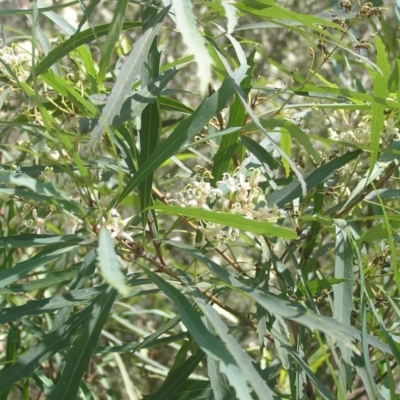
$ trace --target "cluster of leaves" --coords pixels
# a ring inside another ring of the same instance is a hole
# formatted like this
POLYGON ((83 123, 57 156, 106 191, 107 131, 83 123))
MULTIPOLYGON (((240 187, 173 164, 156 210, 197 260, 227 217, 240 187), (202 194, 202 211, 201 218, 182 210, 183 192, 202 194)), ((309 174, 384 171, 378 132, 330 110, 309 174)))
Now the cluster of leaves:
POLYGON ((194 9, 189 0, 138 2, 119 0, 113 3, 112 20, 99 25, 100 1, 59 3, 45 7, 35 0, 31 8, 0 10, 7 17, 25 16, 31 24, 30 53, 23 53, 18 29, 4 24, 2 37, 10 42, 0 50, 2 166, 0 172, 1 222, 0 313, 0 398, 64 398, 195 399, 360 398, 365 394, 372 399, 396 398, 399 356, 398 335, 400 277, 397 265, 398 187, 398 111, 400 107, 400 64, 388 23, 393 16, 382 5, 340 0, 331 11, 313 15, 267 0, 199 2, 194 9), (302 52, 294 55, 294 69, 267 54, 264 32, 289 32, 302 52), (280 73, 274 78, 257 77, 263 59, 280 73), (79 27, 72 26, 61 13, 78 9, 79 27), (191 55, 182 55, 182 42, 191 55))

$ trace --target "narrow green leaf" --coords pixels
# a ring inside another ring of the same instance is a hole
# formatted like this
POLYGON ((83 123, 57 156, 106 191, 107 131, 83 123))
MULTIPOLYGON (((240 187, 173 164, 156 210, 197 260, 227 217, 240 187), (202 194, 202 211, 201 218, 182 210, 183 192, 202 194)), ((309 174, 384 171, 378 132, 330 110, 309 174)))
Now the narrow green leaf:
MULTIPOLYGON (((343 220, 334 219, 334 223, 336 230, 336 240, 334 253, 335 261, 335 270, 334 275, 336 279, 347 279, 340 284, 334 285, 333 290, 334 299, 333 306, 333 317, 342 324, 350 326, 350 321, 351 313, 354 309, 353 298, 353 287, 354 283, 353 268, 353 253, 351 243, 349 236, 347 223, 343 220)), ((341 351, 341 362, 344 369, 345 379, 343 383, 348 390, 351 390, 352 380, 352 351, 346 346, 340 343, 338 344, 341 351)))
MULTIPOLYGON (((373 79, 374 85, 373 93, 374 97, 378 97, 386 99, 389 96, 388 83, 390 75, 391 66, 388 62, 387 56, 384 45, 380 37, 378 36, 375 41, 377 53, 377 64, 380 70, 380 71, 374 73, 373 79)), ((374 167, 378 156, 381 131, 384 123, 385 117, 384 112, 386 106, 373 101, 372 106, 371 133, 371 142, 370 146, 371 152, 370 169, 370 173, 372 173, 374 167)))
POLYGON ((47 274, 45 278, 31 281, 26 283, 12 285, 6 288, 0 289, 0 296, 5 294, 14 293, 25 293, 47 288, 66 282, 70 281, 76 274, 79 268, 79 265, 75 265, 65 270, 50 272, 47 274))
MULTIPOLYGON (((213 178, 212 182, 215 183, 222 178, 223 173, 228 171, 228 167, 232 157, 238 145, 238 140, 240 131, 235 131, 227 136, 223 137, 217 152, 214 156, 212 174, 213 178)), ((229 118, 227 128, 242 127, 246 120, 247 115, 244 107, 237 94, 230 108, 229 118)), ((255 63, 254 59, 255 53, 255 49, 253 49, 247 59, 248 67, 246 77, 241 81, 240 86, 247 97, 251 89, 251 82, 253 74, 253 70, 255 63)))
POLYGON ((191 305, 187 298, 170 284, 146 268, 144 269, 149 278, 175 303, 182 321, 202 350, 211 357, 218 360, 224 360, 227 356, 226 350, 219 339, 211 334, 204 324, 199 313, 193 305, 191 305))
POLYGON ((123 295, 127 295, 129 293, 130 289, 127 282, 125 274, 122 272, 120 264, 114 249, 114 244, 113 246, 111 235, 107 229, 102 227, 100 230, 98 251, 98 264, 101 274, 108 283, 123 295))
MULTIPOLYGON (((96 39, 106 35, 109 30, 110 24, 98 25, 92 29, 88 29, 84 31, 76 33, 59 45, 37 64, 36 69, 37 76, 38 76, 45 72, 55 63, 63 57, 64 57, 82 45, 87 44, 96 39)), ((124 22, 122 28, 123 30, 135 28, 138 28, 142 25, 138 22, 124 22)), ((32 78, 31 76, 27 80, 28 83, 32 78)))
POLYGON ((249 151, 263 164, 267 164, 270 169, 274 170, 278 168, 280 164, 267 150, 255 141, 250 138, 246 136, 240 136, 240 140, 249 151))
POLYGON ((82 378, 84 374, 88 369, 93 350, 97 345, 101 332, 116 298, 117 292, 110 285, 91 305, 92 311, 89 317, 81 329, 80 334, 69 351, 65 359, 65 367, 54 389, 48 397, 51 400, 65 400, 76 399, 82 378))
POLYGON ((194 111, 194 110, 178 101, 164 96, 160 96, 159 98, 160 104, 160 108, 164 111, 171 111, 180 113, 188 115, 191 115, 194 111))
MULTIPOLYGON (((48 39, 38 24, 37 25, 36 27, 38 39, 45 55, 47 56, 47 55, 52 49, 51 45, 48 39)), ((55 74, 60 75, 61 75, 60 69, 58 65, 54 63, 51 67, 51 69, 55 74)), ((28 15, 27 17, 31 24, 33 22, 31 16, 28 15)))
POLYGON ((42 363, 58 352, 62 350, 66 347, 71 344, 78 330, 81 329, 83 324, 91 316, 92 307, 86 307, 86 308, 71 316, 65 324, 59 328, 45 335, 42 341, 19 357, 16 363, 10 367, 0 372, 0 393, 9 388, 15 383, 31 375, 36 368, 42 363))
POLYGON ((115 46, 119 38, 120 34, 122 30, 123 20, 125 16, 127 7, 129 0, 118 0, 116 4, 115 8, 113 12, 113 18, 110 24, 110 28, 107 34, 106 40, 101 50, 101 58, 99 63, 98 82, 99 87, 102 87, 104 79, 106 72, 109 67, 112 54, 114 52, 115 46))
MULTIPOLYGON (((171 69, 166 71, 152 81, 142 90, 133 92, 132 95, 127 98, 122 105, 120 113, 113 118, 112 125, 114 126, 118 126, 129 120, 133 120, 135 117, 140 116, 142 112, 147 105, 151 104, 158 98, 165 87, 175 76, 180 71, 176 69, 171 69)), ((93 119, 81 118, 79 122, 79 130, 84 133, 89 131, 91 127, 95 125, 98 121, 98 118, 93 119)))
POLYGON ((209 382, 205 381, 187 380, 182 386, 179 390, 175 393, 174 400, 208 400, 212 399, 213 393, 210 387, 209 382))
POLYGON ((133 178, 127 183, 125 188, 121 194, 112 202, 111 207, 118 203, 129 194, 139 184, 150 174, 165 161, 174 155, 186 141, 192 138, 201 131, 206 123, 218 112, 224 108, 226 104, 234 93, 234 89, 230 81, 226 80, 221 86, 218 91, 211 96, 205 99, 203 102, 190 117, 180 123, 167 139, 163 142, 160 142, 153 152, 152 157, 145 161, 135 174, 133 178))
MULTIPOLYGON (((350 152, 350 150, 343 155, 334 159, 315 170, 306 176, 305 180, 308 190, 312 189, 320 183, 325 181, 335 170, 340 168, 357 157, 362 153, 362 149, 350 152)), ((302 194, 300 182, 295 180, 283 188, 276 191, 269 195, 267 199, 269 205, 271 206, 275 204, 279 207, 282 207, 289 202, 297 198, 301 197, 302 194)))
MULTIPOLYGON (((336 285, 347 281, 347 279, 325 278, 321 279, 316 279, 309 281, 305 282, 311 294, 314 295, 320 293, 324 290, 331 289, 332 285, 336 285)), ((302 282, 299 282, 297 286, 297 287, 302 293, 304 296, 306 293, 306 291, 302 282)))
MULTIPOLYGON (((10 328, 7 335, 6 344, 5 358, 3 362, 4 362, 5 366, 4 365, 3 371, 11 367, 12 364, 14 364, 18 354, 21 351, 20 332, 17 324, 9 324, 10 328)), ((10 390, 10 386, 7 390, 0 393, 0 400, 7 400, 9 396, 10 390)))
POLYGON ((51 197, 28 190, 21 189, 12 187, 12 188, 5 186, 0 185, 0 192, 9 196, 14 196, 18 198, 24 199, 28 201, 33 200, 49 205, 53 205, 57 210, 63 209, 72 213, 78 213, 78 214, 82 212, 82 206, 78 203, 73 201, 67 200, 61 200, 58 198, 51 197))
POLYGON ((7 308, 0 308, 0 323, 2 324, 13 321, 33 315, 39 315, 44 313, 57 311, 64 307, 68 307, 86 303, 101 295, 107 286, 103 285, 98 287, 87 289, 82 289, 71 291, 66 294, 38 300, 29 301, 24 305, 7 308))
POLYGON ((21 173, 9 171, 3 171, 0 175, 0 182, 5 182, 5 183, 24 187, 36 193, 41 194, 46 196, 59 198, 64 200, 71 201, 65 192, 61 191, 58 187, 50 182, 43 182, 39 180, 32 178, 27 175, 21 173))
POLYGON ((26 233, 22 233, 17 235, 0 237, 0 248, 13 248, 34 247, 38 247, 54 245, 60 245, 56 248, 67 247, 81 244, 87 246, 94 241, 86 234, 58 235, 43 235, 26 233))
POLYGON ((68 253, 76 247, 68 245, 70 244, 65 244, 64 247, 58 246, 52 246, 46 247, 38 254, 25 261, 23 261, 17 264, 12 268, 0 271, 0 288, 2 288, 13 283, 18 280, 24 278, 34 269, 45 265, 49 262, 54 260, 58 258, 62 255, 68 253))
POLYGON ((145 397, 145 400, 163 400, 176 399, 176 393, 183 385, 186 382, 190 375, 204 358, 204 354, 200 349, 197 353, 191 356, 184 362, 176 368, 171 369, 169 374, 168 374, 161 387, 154 393, 145 397))
MULTIPOLYGON (((278 22, 285 25, 287 21, 289 25, 293 28, 299 24, 307 26, 307 27, 323 34, 322 26, 328 26, 337 29, 341 29, 330 18, 323 19, 317 15, 315 16, 292 11, 277 4, 272 0, 245 0, 234 4, 235 7, 245 14, 255 15, 267 20, 272 20, 272 22, 278 22)), ((349 17, 346 13, 345 17, 349 17)))
POLYGON ((196 19, 192 11, 192 2, 189 0, 172 0, 173 11, 175 15, 175 22, 177 29, 181 31, 183 41, 193 54, 197 65, 197 76, 199 79, 200 94, 204 95, 207 90, 207 86, 211 81, 211 72, 212 60, 207 50, 204 38, 200 34, 196 26, 196 19))
MULTIPOLYGON (((290 135, 286 132, 282 130, 281 130, 280 134, 281 138, 280 142, 281 144, 282 151, 289 157, 291 156, 291 144, 290 135)), ((285 170, 285 174, 287 178, 290 174, 290 166, 287 159, 286 158, 282 158, 282 164, 285 170)))
POLYGON ((177 206, 170 206, 158 204, 150 208, 152 209, 158 210, 170 215, 176 215, 174 214, 182 215, 187 217, 211 222, 239 229, 248 232, 252 232, 260 235, 273 236, 279 237, 285 239, 295 239, 298 235, 288 228, 280 227, 264 221, 252 220, 237 214, 220 213, 212 211, 205 210, 201 208, 189 208, 177 206))
POLYGON ((63 96, 67 99, 79 110, 86 115, 93 115, 97 114, 97 109, 78 92, 62 77, 49 70, 42 74, 42 79, 58 93, 63 96))
POLYGON ((89 146, 91 149, 95 143, 100 140, 102 134, 107 125, 111 125, 114 118, 120 113, 122 105, 125 100, 131 93, 131 88, 135 80, 139 74, 144 62, 145 62, 151 45, 158 32, 159 26, 163 18, 168 12, 169 8, 167 7, 157 15, 153 22, 153 28, 145 31, 142 35, 135 43, 130 54, 125 61, 109 96, 98 122, 92 131, 89 146))
POLYGON ((258 397, 267 400, 273 399, 277 400, 278 396, 272 391, 262 378, 254 366, 253 361, 229 332, 228 327, 220 318, 215 310, 206 300, 201 292, 193 283, 190 277, 180 270, 173 271, 177 274, 188 292, 193 298, 207 320, 207 326, 212 328, 225 344, 232 357, 235 361, 240 370, 240 374, 241 380, 236 381, 237 377, 235 371, 226 371, 225 365, 220 364, 220 370, 227 376, 229 383, 236 391, 236 397, 240 399, 247 398, 247 388, 242 379, 247 380, 255 392, 258 397))
MULTIPOLYGON (((0 15, 28 15, 33 14, 33 8, 26 8, 24 9, 9 9, 5 10, 5 9, 0 10, 0 15)), ((74 0, 67 3, 57 4, 51 6, 45 7, 37 7, 37 9, 41 12, 56 10, 62 9, 78 3, 78 0, 74 0)))
POLYGON ((286 342, 281 344, 289 353, 295 360, 299 365, 302 371, 304 371, 313 383, 318 391, 319 391, 322 397, 327 400, 333 400, 334 398, 330 392, 322 383, 317 377, 311 369, 303 360, 295 350, 289 343, 286 342))
MULTIPOLYGON (((179 242, 171 241, 164 242, 181 249, 190 254, 206 266, 219 278, 228 286, 245 294, 254 300, 267 310, 272 315, 276 314, 294 321, 306 326, 312 330, 316 329, 321 331, 333 338, 346 344, 351 348, 358 351, 351 342, 352 338, 360 341, 361 335, 359 330, 342 324, 331 318, 318 315, 297 302, 290 301, 272 293, 260 290, 247 285, 240 281, 227 270, 223 268, 209 259, 198 250, 192 247, 179 242)), ((391 354, 390 348, 379 340, 370 335, 366 335, 366 339, 372 346, 376 347, 385 352, 391 354)))
POLYGON ((226 377, 220 370, 218 366, 218 362, 208 357, 207 360, 207 366, 208 376, 210 380, 211 387, 214 395, 214 400, 235 400, 236 398, 235 394, 231 388, 230 389, 229 383, 226 377))
MULTIPOLYGON (((261 120, 261 124, 262 124, 264 128, 272 128, 270 129, 279 128, 283 128, 288 131, 291 137, 296 140, 302 145, 309 155, 311 155, 315 162, 318 163, 320 162, 320 155, 315 149, 309 138, 298 125, 286 119, 275 118, 270 120, 261 120)), ((253 124, 249 124, 250 126, 253 124)))
POLYGON ((247 388, 246 382, 239 369, 235 361, 223 342, 209 331, 202 321, 201 315, 193 305, 191 305, 187 298, 170 284, 151 271, 144 268, 149 277, 174 303, 178 310, 184 324, 200 348, 210 357, 219 361, 220 367, 227 376, 231 384, 237 391, 238 397, 244 400, 250 400, 251 398, 247 388))
MULTIPOLYGON (((156 99, 143 109, 141 116, 141 122, 139 138, 140 143, 139 164, 139 168, 143 165, 146 160, 150 158, 159 141, 162 126, 161 121, 160 109, 158 99, 156 99)), ((152 237, 158 237, 157 225, 153 210, 150 214, 146 208, 152 204, 153 173, 151 173, 143 180, 139 186, 139 191, 140 207, 142 211, 142 225, 145 232, 149 218, 152 222, 148 227, 153 230, 152 237)), ((161 55, 157 47, 157 42, 158 36, 156 36, 150 48, 145 68, 142 68, 141 75, 142 87, 145 87, 154 79, 159 76, 160 61, 161 55)), ((143 30, 151 28, 151 20, 155 17, 156 10, 148 6, 143 14, 143 30)))

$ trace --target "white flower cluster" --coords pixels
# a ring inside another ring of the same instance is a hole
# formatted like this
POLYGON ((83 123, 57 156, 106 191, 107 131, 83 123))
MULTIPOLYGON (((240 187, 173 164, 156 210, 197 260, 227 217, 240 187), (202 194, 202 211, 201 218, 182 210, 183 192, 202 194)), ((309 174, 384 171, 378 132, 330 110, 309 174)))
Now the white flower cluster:
POLYGON ((384 123, 384 125, 385 131, 387 136, 392 136, 396 139, 400 139, 399 130, 396 126, 395 127, 396 121, 391 117, 387 119, 386 119, 384 123))
POLYGON ((131 219, 131 217, 125 218, 127 219, 122 220, 120 215, 116 209, 111 209, 107 214, 106 218, 102 216, 101 224, 97 226, 99 231, 101 226, 107 229, 110 233, 113 239, 123 239, 129 242, 133 242, 132 237, 133 233, 128 233, 124 231, 126 226, 131 219))
MULTIPOLYGON (((365 115, 357 125, 355 129, 348 129, 348 127, 342 130, 338 129, 328 128, 328 134, 330 139, 337 141, 341 141, 355 144, 364 146, 368 146, 370 144, 371 136, 371 118, 369 115, 365 115)), ((382 140, 386 138, 391 139, 399 139, 399 129, 395 127, 396 122, 392 117, 386 119, 384 124, 384 128, 381 133, 380 138, 380 143, 382 143, 382 140)), ((329 122, 333 123, 332 122, 332 117, 329 122)), ((333 119, 336 119, 336 114, 333 119)))
MULTIPOLYGON (((30 59, 29 55, 15 51, 15 46, 13 43, 12 47, 5 46, 2 48, 0 48, 0 57, 8 66, 21 81, 25 79, 30 75, 21 65, 30 59)), ((2 63, 0 63, 0 72, 8 76, 9 76, 9 73, 2 63)))
POLYGON ((341 141, 349 143, 354 143, 354 144, 367 146, 370 144, 371 134, 371 125, 370 116, 367 115, 363 117, 354 130, 348 129, 344 130, 339 133, 331 128, 328 129, 329 138, 336 141, 341 141))
MULTIPOLYGON (((184 207, 197 207, 210 210, 210 205, 213 204, 213 211, 221 211, 227 213, 240 214, 250 219, 254 219, 272 222, 276 222, 281 215, 277 207, 268 208, 264 191, 259 186, 259 182, 261 175, 259 168, 243 172, 238 168, 232 176, 228 173, 224 173, 222 180, 217 182, 217 188, 212 187, 210 183, 204 180, 204 176, 200 181, 195 181, 187 186, 183 191, 177 194, 176 198, 170 201, 184 207)), ((203 222, 203 225, 199 229, 203 235, 202 245, 207 241, 213 244, 218 244, 222 242, 233 241, 239 236, 239 230, 223 226, 215 223, 203 222)))

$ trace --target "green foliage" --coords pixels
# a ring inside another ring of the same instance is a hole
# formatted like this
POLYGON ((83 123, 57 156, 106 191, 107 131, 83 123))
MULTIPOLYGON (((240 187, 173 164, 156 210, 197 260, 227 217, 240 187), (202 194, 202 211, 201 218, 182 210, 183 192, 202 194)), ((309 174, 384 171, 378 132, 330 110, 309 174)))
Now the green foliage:
POLYGON ((47 3, 32 1, 29 9, 1 8, 0 15, 4 18, 0 56, 1 169, 0 177, 0 400, 23 398, 76 399, 282 399, 394 399, 399 397, 399 254, 399 106, 399 43, 391 36, 399 24, 391 7, 356 1, 307 1, 301 10, 294 0, 243 0, 232 3, 180 0, 138 2, 134 1, 47 3))

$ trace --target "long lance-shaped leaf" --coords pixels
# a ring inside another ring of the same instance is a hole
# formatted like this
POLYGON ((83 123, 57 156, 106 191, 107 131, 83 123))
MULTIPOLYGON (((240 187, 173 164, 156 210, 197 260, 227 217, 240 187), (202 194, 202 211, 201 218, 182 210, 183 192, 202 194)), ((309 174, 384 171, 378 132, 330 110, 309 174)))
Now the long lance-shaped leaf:
POLYGON ((117 196, 110 206, 111 208, 120 202, 124 198, 139 184, 150 174, 165 161, 174 155, 186 141, 191 139, 203 129, 204 125, 220 111, 224 108, 227 103, 234 93, 234 89, 230 80, 225 80, 219 89, 211 96, 205 99, 203 102, 189 118, 181 122, 166 140, 158 144, 156 148, 152 153, 152 157, 147 159, 135 174, 133 178, 129 181, 121 194, 117 196))
POLYGON ((194 55, 197 66, 197 73, 200 83, 200 91, 203 95, 206 92, 207 86, 211 80, 211 70, 212 60, 207 50, 204 37, 202 37, 197 29, 195 17, 192 11, 192 2, 189 0, 172 0, 172 4, 175 17, 175 22, 177 27, 181 32, 183 41, 194 55))
POLYGON ((190 375, 195 369, 205 356, 201 350, 197 350, 197 354, 192 355, 187 359, 180 365, 172 367, 168 375, 164 381, 162 386, 154 393, 148 396, 146 396, 146 400, 168 400, 173 398, 173 396, 176 396, 176 392, 181 388, 190 375))
MULTIPOLYGON (((227 171, 231 158, 235 151, 238 145, 239 131, 235 131, 230 134, 222 137, 220 145, 216 154, 215 153, 212 173, 213 179, 212 181, 214 185, 221 178, 223 173, 227 171)), ((247 116, 246 111, 238 96, 235 96, 235 99, 230 108, 229 118, 227 128, 240 127, 244 124, 247 116)), ((253 72, 253 68, 255 64, 254 58, 255 54, 255 48, 254 48, 247 59, 248 68, 246 76, 243 80, 240 85, 246 96, 247 96, 251 89, 251 83, 253 72)))
MULTIPOLYGON (((80 46, 88 43, 107 34, 109 30, 110 24, 98 25, 92 29, 88 29, 73 35, 68 39, 59 45, 53 50, 48 53, 36 66, 36 75, 38 76, 49 69, 56 62, 69 54, 80 46)), ((122 27, 123 30, 141 27, 139 22, 125 22, 122 27)), ((31 81, 31 76, 27 78, 27 82, 31 81)))
MULTIPOLYGON (((354 283, 353 270, 353 255, 351 242, 348 236, 346 221, 335 219, 334 223, 336 230, 336 240, 334 253, 335 259, 335 278, 340 279, 346 279, 346 281, 333 286, 334 303, 333 304, 333 318, 346 325, 350 325, 350 319, 351 313, 354 308, 353 301, 353 287, 354 283)), ((341 361, 344 373, 342 379, 343 386, 351 390, 352 378, 352 353, 348 347, 340 343, 338 344, 341 351, 341 361)))
POLYGON ((91 137, 89 143, 89 149, 100 139, 105 128, 112 123, 114 117, 120 113, 123 102, 131 93, 131 88, 135 80, 139 74, 144 62, 146 61, 148 53, 154 39, 158 32, 159 27, 162 20, 169 10, 169 7, 161 11, 153 21, 153 28, 146 30, 134 45, 130 54, 124 63, 118 76, 115 84, 110 94, 97 124, 91 133, 91 137))
POLYGON ((288 228, 280 227, 264 221, 252 220, 236 214, 220 213, 213 211, 209 211, 199 208, 189 208, 176 206, 157 205, 150 207, 168 214, 176 214, 188 217, 211 222, 239 229, 261 235, 274 236, 286 239, 294 239, 297 237, 296 233, 289 229, 288 228))
POLYGON ((204 324, 200 314, 184 295, 163 279, 156 274, 144 268, 148 276, 175 304, 181 317, 183 323, 188 330, 199 347, 210 357, 219 361, 219 367, 227 377, 230 383, 236 389, 238 398, 245 400, 251 399, 247 386, 246 381, 240 369, 224 343, 210 332, 204 324))
MULTIPOLYGON (((357 157, 362 153, 362 150, 357 150, 352 152, 348 151, 343 156, 338 157, 310 173, 305 178, 308 191, 320 183, 325 181, 336 169, 340 168, 357 157)), ((283 207, 287 203, 301 196, 302 194, 300 181, 295 180, 283 188, 272 193, 267 199, 269 205, 271 206, 275 204, 279 207, 283 207)))
MULTIPOLYGON (((140 116, 146 106, 153 103, 160 95, 165 86, 172 80, 179 71, 179 69, 172 68, 174 69, 169 69, 149 83, 146 87, 139 91, 133 92, 123 103, 120 114, 115 117, 112 122, 112 126, 118 126, 129 120, 133 120, 135 117, 140 116)), ((98 118, 93 119, 81 118, 79 121, 79 130, 82 132, 88 132, 98 122, 98 118)))
POLYGON ((80 265, 74 265, 64 270, 58 270, 47 273, 46 277, 42 279, 32 280, 25 283, 12 285, 6 288, 0 288, 0 296, 5 294, 18 293, 24 293, 31 292, 56 286, 62 283, 66 282, 70 282, 73 277, 76 276, 79 266, 80 265))
POLYGON ((69 247, 63 247, 59 246, 55 247, 51 246, 45 248, 38 254, 27 260, 17 264, 12 268, 0 271, 0 288, 2 288, 13 283, 18 280, 24 278, 33 270, 48 263, 49 262, 58 258, 62 255, 67 253, 76 247, 67 245, 69 247))
POLYGON ((99 86, 102 87, 103 82, 107 69, 109 66, 112 54, 115 48, 115 45, 119 39, 128 3, 129 0, 118 0, 115 8, 113 14, 113 18, 110 24, 110 28, 107 34, 106 40, 101 50, 102 55, 99 63, 98 82, 99 86))
POLYGON ((83 374, 87 371, 93 351, 97 345, 102 329, 109 315, 110 310, 115 300, 117 293, 110 285, 101 296, 93 302, 93 309, 91 315, 82 327, 81 332, 66 356, 64 369, 54 389, 47 398, 51 400, 66 400, 75 399, 78 393, 83 374))
MULTIPOLYGON (((198 250, 185 244, 173 241, 166 241, 164 242, 179 248, 190 254, 206 266, 219 278, 229 286, 236 290, 238 290, 254 300, 267 310, 269 313, 279 315, 304 325, 313 330, 316 329, 322 331, 327 335, 350 346, 356 352, 358 352, 357 348, 351 344, 351 339, 361 340, 361 336, 360 331, 352 327, 340 323, 332 318, 321 316, 316 314, 302 305, 298 303, 284 299, 272 293, 263 291, 246 285, 230 273, 208 258, 198 250)), ((389 354, 392 354, 391 350, 388 345, 384 344, 379 339, 367 334, 366 339, 369 344, 389 354)))
MULTIPOLYGON (((382 98, 387 98, 389 94, 388 85, 391 67, 389 63, 388 63, 386 51, 381 39, 377 36, 376 40, 377 58, 377 64, 380 70, 374 73, 374 84, 373 95, 382 98)), ((374 102, 372 104, 371 135, 371 144, 370 142, 371 154, 370 167, 369 172, 372 173, 378 156, 381 131, 385 120, 385 106, 374 102)))
MULTIPOLYGON (((32 8, 28 8, 26 9, 14 9, 0 10, 0 15, 13 15, 11 16, 20 15, 28 15, 33 14, 35 10, 32 8)), ((56 10, 68 7, 76 4, 80 1, 79 0, 75 0, 70 2, 61 4, 57 4, 52 6, 45 7, 41 7, 37 6, 36 9, 37 10, 41 12, 56 10)))
MULTIPOLYGON (((246 354, 238 343, 230 333, 228 328, 225 323, 221 320, 216 311, 210 306, 205 298, 197 287, 193 283, 189 276, 178 270, 175 270, 189 294, 191 294, 197 305, 207 319, 215 332, 221 339, 225 343, 227 348, 236 362, 241 372, 250 384, 258 397, 266 400, 279 398, 268 386, 254 367, 252 359, 246 354)), ((241 399, 242 398, 237 392, 237 397, 241 399)), ((230 382, 232 386, 237 387, 230 382)))
POLYGON ((33 301, 29 301, 24 305, 0 309, 0 325, 11 321, 15 321, 28 316, 42 314, 48 312, 52 312, 60 310, 61 308, 73 306, 89 302, 103 293, 107 286, 103 285, 95 288, 74 290, 62 295, 33 301))
POLYGON ((101 228, 99 238, 99 245, 97 250, 98 254, 98 264, 102 275, 108 283, 122 294, 127 295, 130 289, 127 282, 125 274, 122 272, 120 263, 119 262, 113 246, 111 235, 106 228, 101 228))
POLYGON ((45 246, 49 248, 52 244, 54 249, 57 244, 57 248, 66 247, 76 245, 80 245, 89 246, 93 241, 88 234, 81 233, 77 234, 65 235, 46 235, 26 233, 16 235, 3 237, 0 237, 0 248, 12 248, 35 247, 43 247, 45 246))
POLYGON ((71 316, 65 324, 56 330, 46 335, 40 343, 26 352, 19 358, 15 364, 0 373, 0 393, 10 387, 16 382, 27 377, 46 360, 56 353, 62 350, 69 345, 75 337, 76 332, 80 329, 91 313, 93 307, 86 307, 85 309, 71 316))
MULTIPOLYGON (((139 163, 139 168, 149 158, 159 142, 162 127, 159 103, 158 99, 144 107, 141 116, 141 123, 139 137, 140 144, 139 163)), ((148 221, 154 221, 148 225, 154 237, 158 237, 157 225, 154 211, 144 210, 152 204, 153 173, 151 173, 143 180, 139 186, 139 193, 140 205, 142 212, 142 225, 145 232, 148 221)), ((159 75, 161 53, 159 51, 157 47, 157 36, 151 46, 145 66, 141 72, 142 88, 149 84, 148 83, 159 75)), ((153 18, 156 11, 155 8, 147 7, 142 16, 143 22, 143 30, 149 29, 149 22, 153 18)))

